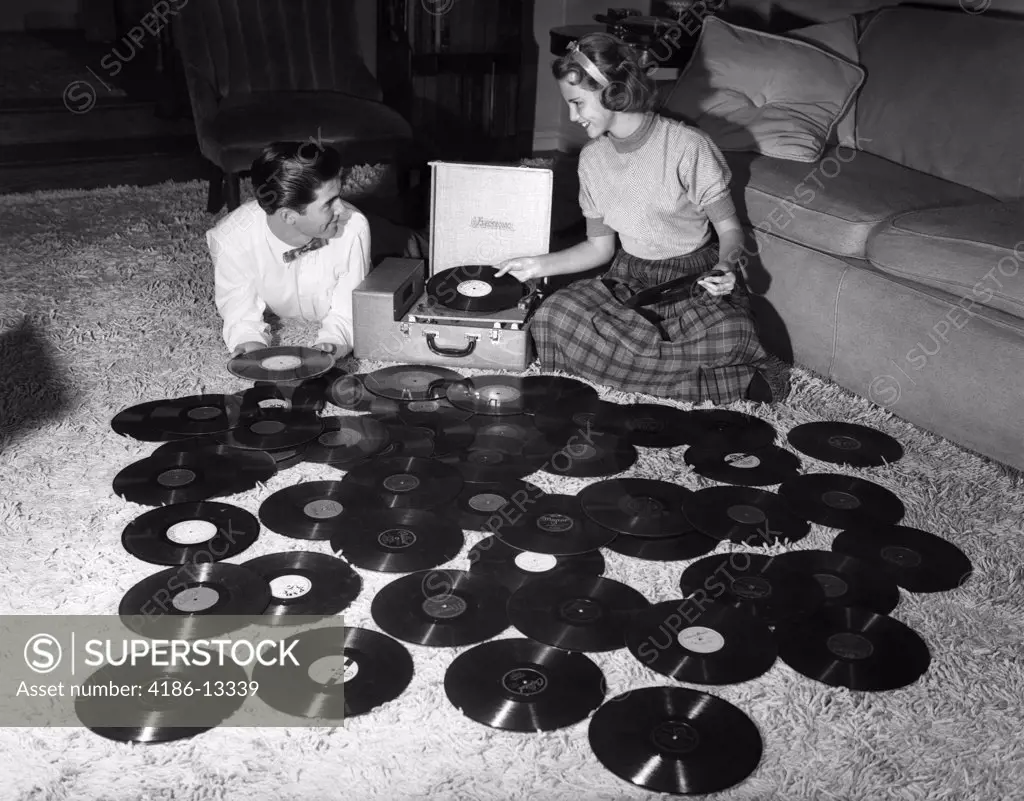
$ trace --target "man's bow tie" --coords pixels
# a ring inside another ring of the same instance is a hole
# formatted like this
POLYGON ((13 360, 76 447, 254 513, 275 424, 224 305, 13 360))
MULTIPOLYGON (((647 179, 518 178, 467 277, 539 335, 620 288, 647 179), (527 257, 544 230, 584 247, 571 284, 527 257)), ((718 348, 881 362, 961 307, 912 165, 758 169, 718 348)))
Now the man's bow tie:
POLYGON ((328 240, 320 238, 313 238, 311 241, 300 247, 286 251, 283 255, 284 261, 288 263, 292 262, 298 257, 306 253, 314 251, 326 245, 328 240))

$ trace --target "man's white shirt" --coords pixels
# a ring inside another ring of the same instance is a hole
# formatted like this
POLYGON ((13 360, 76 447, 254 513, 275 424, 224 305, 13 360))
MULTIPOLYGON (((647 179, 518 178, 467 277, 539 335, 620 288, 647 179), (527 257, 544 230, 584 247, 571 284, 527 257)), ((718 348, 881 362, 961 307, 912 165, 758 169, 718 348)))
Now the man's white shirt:
POLYGON ((319 249, 305 253, 288 263, 284 262, 284 253, 295 248, 277 237, 269 228, 267 215, 253 199, 227 215, 206 235, 215 270, 215 298, 217 307, 224 321, 223 336, 229 352, 246 341, 269 343, 269 327, 262 318, 267 307, 280 317, 322 322, 315 341, 334 344, 342 354, 353 349, 352 294, 370 271, 370 230, 366 217, 353 207, 341 233, 319 249))

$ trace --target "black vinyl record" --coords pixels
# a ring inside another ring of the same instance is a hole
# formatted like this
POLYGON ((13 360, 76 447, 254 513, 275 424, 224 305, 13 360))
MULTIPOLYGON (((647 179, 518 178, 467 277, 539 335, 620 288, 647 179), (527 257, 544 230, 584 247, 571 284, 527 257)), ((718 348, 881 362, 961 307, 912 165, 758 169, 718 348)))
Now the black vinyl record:
POLYGON ((243 617, 252 622, 266 610, 271 598, 269 585, 259 574, 239 565, 219 561, 219 563, 191 563, 165 569, 144 578, 127 591, 120 602, 118 613, 124 623, 131 631, 155 639, 193 639, 218 634, 244 624, 243 617))
POLYGON ((200 436, 228 431, 239 425, 242 419, 241 401, 236 395, 218 394, 202 394, 169 399, 149 411, 149 420, 154 428, 166 433, 168 440, 181 437, 200 436))
MULTIPOLYGON (((456 469, 466 484, 493 484, 519 480, 535 472, 545 463, 541 460, 528 458, 508 452, 500 447, 473 447, 456 453, 435 457, 439 461, 456 469)), ((491 445, 501 445, 492 441, 491 445)), ((515 442, 510 440, 510 444, 514 446, 515 442)))
POLYGON ((618 533, 636 537, 659 538, 679 536, 694 529, 684 513, 684 505, 693 497, 693 492, 679 485, 665 481, 635 478, 625 478, 599 481, 583 489, 577 496, 586 515, 600 525, 618 533))
POLYGON ((364 494, 372 505, 393 508, 413 508, 426 509, 441 506, 453 500, 463 488, 464 482, 458 470, 433 458, 403 457, 377 459, 351 469, 342 480, 343 484, 364 494))
POLYGON ((515 592, 530 582, 555 576, 601 576, 605 568, 605 561, 599 550, 572 555, 555 555, 519 550, 508 545, 495 536, 485 538, 472 547, 468 554, 471 574, 489 577, 506 586, 510 592, 515 592))
POLYGON ((172 403, 172 399, 161 399, 137 404, 120 410, 111 421, 111 427, 114 432, 122 436, 146 442, 161 442, 188 436, 188 434, 172 434, 153 422, 152 415, 153 411, 172 403))
POLYGON ((619 535, 604 547, 616 553, 648 561, 680 561, 689 560, 706 554, 718 547, 719 541, 694 530, 678 536, 655 539, 634 537, 627 535, 619 535))
POLYGON ((242 565, 261 576, 269 585, 271 597, 263 617, 282 620, 290 616, 331 616, 346 610, 360 593, 363 580, 350 566, 333 555, 309 551, 287 551, 260 556, 246 562, 242 565))
POLYGON ((550 375, 534 375, 524 377, 521 385, 524 397, 524 410, 526 414, 534 415, 545 405, 555 403, 570 406, 598 399, 598 390, 592 386, 574 378, 550 375))
POLYGON ((767 672, 776 661, 778 650, 771 629, 765 621, 735 606, 714 602, 694 602, 691 598, 657 603, 636 616, 627 635, 627 648, 640 662, 653 671, 682 682, 710 685, 725 685, 751 680, 767 672))
POLYGON ((627 633, 637 612, 650 608, 651 604, 641 593, 626 584, 603 577, 577 576, 554 576, 527 583, 512 595, 508 602, 508 615, 512 625, 526 636, 538 642, 568 651, 597 652, 618 650, 625 647, 627 633))
POLYGON ((463 380, 463 376, 453 370, 431 365, 398 365, 373 371, 364 377, 363 382, 365 388, 375 395, 395 401, 408 402, 440 399, 446 396, 447 387, 452 383, 463 380))
MULTIPOLYGON (((271 456, 274 461, 278 471, 280 472, 303 462, 304 453, 307 443, 290 448, 268 450, 262 452, 271 456)), ((253 453, 260 453, 260 451, 250 451, 253 453)))
POLYGON ((472 446, 476 437, 475 429, 465 420, 445 415, 441 415, 433 421, 423 420, 419 425, 433 433, 434 437, 434 450, 433 457, 438 458, 456 454, 472 446))
POLYGON ((566 444, 545 462, 542 468, 545 472, 559 476, 579 478, 609 476, 623 472, 637 462, 638 454, 635 447, 624 438, 595 431, 591 431, 579 437, 571 436, 566 444))
POLYGON ((863 425, 833 421, 823 421, 799 425, 790 430, 787 435, 788 442, 800 452, 822 461, 856 467, 871 467, 894 463, 903 457, 904 451, 899 442, 885 433, 863 425))
POLYGON ((680 588, 685 597, 703 598, 740 606, 764 619, 770 626, 782 621, 806 616, 824 604, 824 593, 821 586, 812 576, 787 570, 772 557, 749 552, 739 551, 707 556, 689 565, 680 576, 680 588))
POLYGON ((286 449, 309 444, 323 432, 323 419, 314 412, 291 409, 275 408, 260 408, 244 416, 238 426, 217 436, 220 441, 235 448, 269 451, 286 449))
POLYGON ((635 446, 655 448, 670 448, 689 444, 690 424, 689 412, 666 404, 644 403, 622 404, 613 417, 603 417, 599 414, 594 420, 594 424, 598 429, 625 437, 635 446))
POLYGON ((254 387, 262 390, 275 389, 288 399, 292 406, 299 405, 310 408, 315 411, 322 411, 326 403, 330 400, 329 391, 335 381, 348 375, 348 371, 336 364, 326 372, 312 378, 297 381, 277 382, 255 381, 254 387), (297 397, 302 401, 294 401, 297 397))
POLYGON ((588 732, 591 749, 599 761, 616 776, 634 785, 653 791, 684 795, 713 793, 730 788, 745 780, 757 768, 763 753, 763 742, 756 725, 742 710, 721 698, 689 688, 673 687, 646 687, 616 696, 601 706, 591 719, 588 732))
POLYGON ((824 473, 800 475, 786 481, 779 488, 778 493, 788 504, 793 513, 813 522, 828 527, 842 529, 897 524, 903 517, 906 511, 902 501, 892 492, 877 484, 852 476, 824 473))
POLYGON ((297 346, 275 346, 256 350, 233 357, 227 364, 228 371, 237 376, 246 380, 266 382, 292 382, 308 380, 326 373, 336 365, 334 357, 317 349, 297 346))
POLYGON ((196 453, 210 453, 236 463, 241 487, 248 488, 253 486, 252 482, 265 483, 278 472, 279 466, 274 457, 268 453, 260 450, 238 448, 225 444, 218 439, 218 435, 207 435, 203 436, 179 439, 164 443, 154 450, 152 456, 163 456, 169 454, 196 453))
POLYGON ((811 575, 822 587, 825 605, 852 606, 867 609, 879 614, 888 614, 899 604, 900 598, 898 586, 892 578, 867 561, 830 551, 818 550, 793 550, 775 556, 776 563, 791 571, 811 575))
POLYGON ((901 587, 913 593, 924 593, 948 591, 963 585, 973 572, 973 566, 967 555, 951 542, 928 532, 913 527, 880 525, 861 529, 849 529, 842 531, 832 540, 832 551, 868 561, 895 581, 901 587))
POLYGON ((243 416, 268 408, 311 412, 318 412, 324 407, 324 399, 322 393, 317 393, 315 389, 303 382, 278 384, 274 383, 261 382, 237 394, 241 402, 243 416))
POLYGON ((372 618, 383 631, 403 641, 434 647, 450 647, 467 645, 492 639, 510 626, 506 609, 509 597, 507 589, 488 579, 458 570, 428 570, 412 573, 397 579, 379 590, 371 603, 372 618))
POLYGON ((127 501, 150 506, 195 502, 233 494, 253 488, 261 479, 256 471, 248 471, 238 462, 226 457, 206 452, 189 451, 166 453, 146 457, 123 468, 113 479, 113 491, 127 501))
POLYGON ((435 434, 427 428, 394 424, 386 424, 388 443, 381 450, 362 459, 346 463, 346 470, 381 458, 404 457, 428 458, 434 456, 435 446, 435 434))
POLYGON ((264 525, 272 531, 294 539, 309 540, 327 540, 345 525, 345 512, 351 508, 365 507, 373 502, 362 489, 348 485, 341 481, 317 481, 301 483, 279 490, 268 497, 259 507, 259 518, 264 525))
POLYGON ((492 527, 508 523, 536 500, 547 493, 531 483, 519 480, 498 483, 466 483, 454 502, 458 512, 458 523, 465 529, 477 531, 486 531, 488 524, 492 527))
POLYGON ((776 429, 764 420, 738 411, 719 409, 696 409, 687 411, 682 434, 688 444, 716 450, 747 451, 773 444, 777 435, 776 429))
POLYGON ((417 426, 430 427, 438 424, 439 420, 458 421, 464 420, 472 416, 472 412, 457 407, 451 404, 446 397, 434 399, 411 401, 399 404, 394 414, 398 421, 409 426, 417 426))
POLYGON ((330 384, 327 390, 327 398, 330 403, 341 409, 357 412, 368 412, 375 415, 383 416, 393 416, 398 413, 400 406, 396 401, 382 397, 371 392, 365 387, 366 374, 351 374, 338 377, 330 384))
POLYGON ((342 469, 381 452, 390 444, 390 433, 387 425, 367 416, 341 416, 321 417, 322 432, 305 446, 303 458, 308 462, 333 464, 342 469))
POLYGON ((575 435, 576 440, 584 438, 592 432, 611 433, 625 431, 627 417, 625 406, 604 400, 595 395, 583 394, 576 397, 561 397, 539 403, 533 410, 534 424, 543 433, 565 437, 575 435))
POLYGON ((477 645, 456 657, 446 672, 444 686, 449 701, 467 717, 484 725, 503 730, 526 732, 557 730, 582 721, 601 704, 605 694, 605 680, 601 669, 586 655, 568 653, 521 638, 506 638, 477 645))
POLYGON ((811 527, 808 521, 793 514, 788 505, 779 495, 759 488, 734 486, 715 486, 696 491, 685 505, 686 516, 697 530, 717 540, 727 540, 750 547, 766 547, 781 542, 791 543, 799 541, 808 535, 811 527))
POLYGON ((800 674, 827 685, 844 687, 857 691, 882 691, 898 689, 913 683, 925 673, 930 665, 931 655, 926 642, 912 629, 896 619, 857 607, 825 606, 809 617, 779 625, 775 631, 780 659, 800 674))
POLYGON ((516 307, 528 289, 513 276, 496 277, 497 269, 486 265, 462 265, 437 272, 427 282, 426 288, 427 302, 432 305, 438 305, 453 310, 484 313, 502 311, 516 307))
POLYGON ((697 474, 718 482, 746 486, 765 486, 779 484, 797 475, 801 466, 800 459, 790 452, 773 444, 758 448, 736 451, 728 449, 709 448, 705 446, 690 446, 684 454, 685 462, 692 467, 697 474))
POLYGON ((142 561, 162 565, 182 565, 187 563, 218 562, 243 552, 255 542, 260 532, 260 524, 256 517, 244 509, 224 503, 206 501, 194 503, 182 503, 159 507, 144 513, 129 523, 122 531, 122 545, 126 551, 142 561))
POLYGON ((428 510, 418 509, 368 509, 355 511, 345 515, 343 525, 331 536, 331 547, 357 568, 390 573, 396 572, 405 573, 430 569, 451 560, 460 552, 464 544, 464 533, 451 518, 428 510))
POLYGON ((528 452, 527 444, 535 442, 550 443, 552 449, 556 449, 565 443, 559 439, 553 439, 537 428, 534 416, 525 414, 503 415, 472 414, 464 420, 474 431, 473 447, 479 448, 498 447, 505 449, 509 452, 519 454, 528 452))
POLYGON ((310 719, 341 720, 364 714, 402 695, 414 676, 414 661, 405 646, 386 635, 365 628, 325 627, 304 631, 284 641, 298 664, 274 662, 270 665, 256 664, 253 670, 253 681, 258 683, 257 695, 271 707, 284 713, 310 719))
POLYGON ((569 556, 597 550, 615 538, 616 532, 596 524, 587 517, 577 496, 558 494, 546 494, 537 498, 509 518, 486 524, 485 529, 513 548, 545 554, 569 556))
POLYGON ((453 406, 478 415, 502 416, 507 415, 521 415, 525 413, 525 395, 522 388, 522 378, 510 375, 483 375, 464 379, 447 387, 446 397, 453 406))

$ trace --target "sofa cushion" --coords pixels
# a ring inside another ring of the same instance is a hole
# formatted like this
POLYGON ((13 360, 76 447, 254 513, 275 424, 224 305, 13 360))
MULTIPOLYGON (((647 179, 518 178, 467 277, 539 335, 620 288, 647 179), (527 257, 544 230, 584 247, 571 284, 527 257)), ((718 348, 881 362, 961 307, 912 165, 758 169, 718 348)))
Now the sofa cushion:
POLYGON ((870 154, 839 147, 830 149, 819 163, 811 165, 745 153, 725 153, 726 159, 733 173, 732 184, 734 198, 740 218, 751 226, 779 237, 841 257, 863 258, 870 232, 898 213, 937 206, 954 206, 990 202, 989 197, 977 191, 915 171, 870 154))
POLYGON ((978 303, 1024 318, 1024 201, 1010 203, 988 203, 976 205, 936 208, 900 214, 875 231, 868 242, 867 255, 870 262, 884 272, 912 280, 960 298, 965 310, 978 303))
POLYGON ((661 108, 666 115, 677 117, 704 130, 723 151, 749 151, 802 162, 816 162, 826 146, 840 117, 844 114, 866 74, 862 68, 811 43, 736 26, 710 15, 705 20, 693 55, 661 108))

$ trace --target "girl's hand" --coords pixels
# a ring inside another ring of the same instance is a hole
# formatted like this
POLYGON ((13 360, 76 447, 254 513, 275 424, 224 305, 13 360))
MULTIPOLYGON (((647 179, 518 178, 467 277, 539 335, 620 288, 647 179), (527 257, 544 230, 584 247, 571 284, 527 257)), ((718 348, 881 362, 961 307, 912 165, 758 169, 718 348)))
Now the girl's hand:
POLYGON ((722 274, 718 275, 709 275, 697 281, 698 285, 702 286, 707 290, 709 294, 715 297, 720 297, 730 294, 734 288, 736 283, 736 277, 730 266, 720 263, 713 270, 722 274))
POLYGON ((519 257, 502 262, 496 266, 497 271, 495 278, 508 274, 522 282, 543 277, 544 273, 543 265, 537 257, 519 257))

